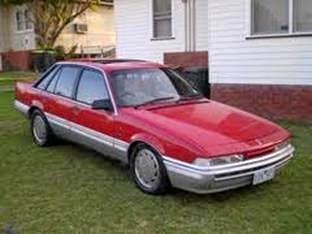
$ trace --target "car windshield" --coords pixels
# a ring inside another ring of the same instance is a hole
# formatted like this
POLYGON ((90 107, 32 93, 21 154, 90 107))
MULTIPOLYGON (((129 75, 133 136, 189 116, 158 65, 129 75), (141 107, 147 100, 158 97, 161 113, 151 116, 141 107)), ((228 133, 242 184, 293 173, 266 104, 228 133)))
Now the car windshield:
POLYGON ((165 68, 150 68, 148 69, 140 69, 124 70, 112 73, 111 76, 112 87, 116 98, 117 106, 138 106, 155 103, 162 102, 178 101, 178 100, 194 98, 201 95, 194 89, 177 73, 171 69, 165 68))

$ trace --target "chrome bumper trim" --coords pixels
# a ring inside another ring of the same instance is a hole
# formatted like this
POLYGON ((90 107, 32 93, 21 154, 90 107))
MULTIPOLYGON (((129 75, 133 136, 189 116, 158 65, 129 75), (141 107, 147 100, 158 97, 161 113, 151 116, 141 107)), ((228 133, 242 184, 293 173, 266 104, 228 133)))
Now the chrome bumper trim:
POLYGON ((14 101, 14 105, 15 109, 22 113, 23 115, 27 116, 28 114, 28 112, 30 108, 28 105, 26 105, 19 101, 15 100, 14 101))
POLYGON ((252 184, 253 174, 262 169, 273 167, 277 171, 286 164, 293 157, 294 147, 289 144, 285 148, 267 155, 237 163, 207 168, 208 167, 201 167, 170 158, 171 157, 163 156, 164 161, 171 184, 175 187, 198 193, 210 193, 222 191, 251 184, 252 184))

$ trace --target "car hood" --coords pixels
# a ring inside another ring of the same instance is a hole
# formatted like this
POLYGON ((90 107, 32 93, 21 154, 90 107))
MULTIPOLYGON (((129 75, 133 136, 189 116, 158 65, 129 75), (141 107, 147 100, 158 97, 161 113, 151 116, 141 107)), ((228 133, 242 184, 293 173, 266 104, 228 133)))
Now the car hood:
POLYGON ((252 146, 257 148, 283 140, 289 137, 289 133, 275 124, 271 122, 256 116, 232 107, 213 101, 200 101, 193 103, 186 103, 178 105, 148 107, 135 111, 136 114, 157 128, 165 130, 167 134, 181 138, 188 142, 192 142, 202 149, 207 154, 212 151, 216 154, 220 155, 250 149, 252 146))

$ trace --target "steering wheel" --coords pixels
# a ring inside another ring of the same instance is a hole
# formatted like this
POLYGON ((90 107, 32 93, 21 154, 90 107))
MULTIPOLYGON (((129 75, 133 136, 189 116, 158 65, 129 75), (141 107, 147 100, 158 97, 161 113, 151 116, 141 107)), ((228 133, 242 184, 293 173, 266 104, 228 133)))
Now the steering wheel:
POLYGON ((138 96, 134 93, 128 92, 127 91, 123 93, 120 95, 121 100, 122 99, 127 96, 137 97, 138 96))

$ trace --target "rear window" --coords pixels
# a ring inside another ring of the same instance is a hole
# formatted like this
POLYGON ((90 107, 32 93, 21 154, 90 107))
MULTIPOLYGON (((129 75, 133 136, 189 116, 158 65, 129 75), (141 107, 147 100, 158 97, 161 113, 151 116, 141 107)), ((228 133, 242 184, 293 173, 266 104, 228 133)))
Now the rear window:
POLYGON ((67 66, 69 67, 64 66, 66 67, 63 67, 59 76, 55 89, 55 94, 66 97, 73 97, 76 81, 77 81, 79 72, 80 72, 80 68, 72 66, 67 66))

